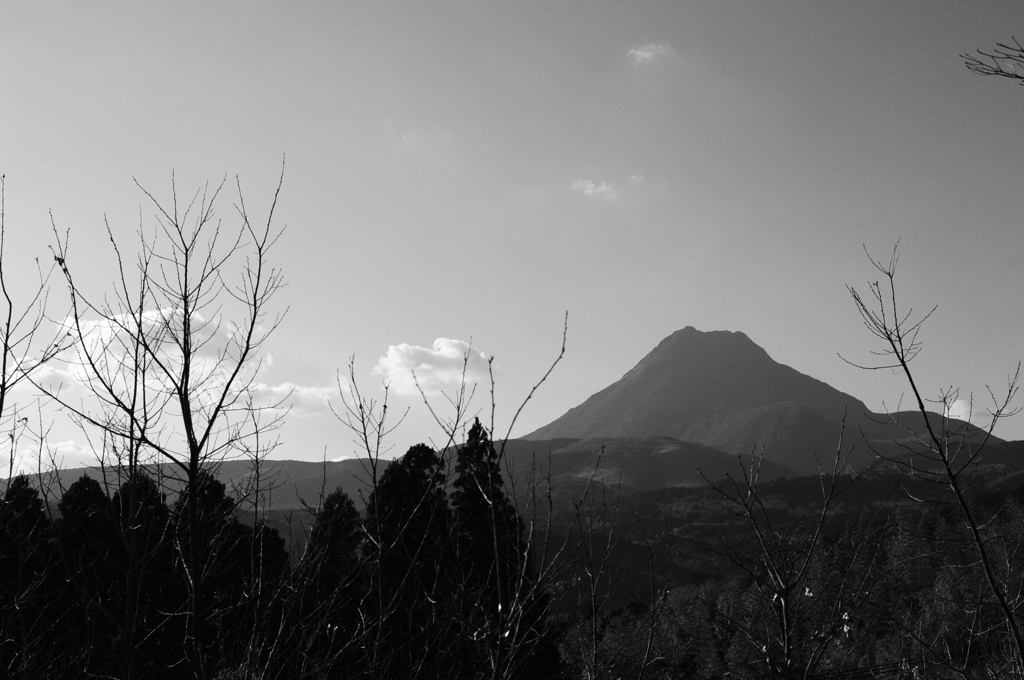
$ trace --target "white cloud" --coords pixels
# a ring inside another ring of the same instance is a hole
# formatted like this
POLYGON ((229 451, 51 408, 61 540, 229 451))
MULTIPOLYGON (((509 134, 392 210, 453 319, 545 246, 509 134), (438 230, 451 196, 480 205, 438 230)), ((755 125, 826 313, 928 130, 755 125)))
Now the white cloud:
POLYGON ((41 470, 46 471, 56 467, 61 469, 94 466, 98 464, 98 457, 91 447, 72 440, 53 443, 46 443, 40 462, 39 446, 35 444, 25 447, 15 453, 13 468, 7 454, 0 463, 0 469, 6 478, 6 474, 10 469, 13 476, 20 473, 33 474, 41 470))
POLYGON ((579 192, 588 197, 597 198, 607 200, 613 200, 617 198, 618 194, 615 186, 602 182, 598 184, 590 180, 582 179, 576 179, 571 186, 571 189, 579 192))
MULTIPOLYGON (((180 374, 184 354, 176 341, 183 335, 183 312, 179 309, 168 308, 143 311, 140 329, 130 314, 115 315, 108 318, 83 320, 76 326, 70 318, 61 323, 61 332, 74 337, 80 335, 79 341, 48 364, 35 370, 35 381, 49 391, 59 392, 64 400, 90 403, 90 386, 105 392, 104 383, 123 396, 133 392, 135 334, 141 332, 167 372, 152 364, 146 374, 145 383, 152 394, 169 392, 173 378, 180 374), (103 378, 97 381, 96 372, 103 378)), ((193 355, 191 369, 192 394, 201 402, 215 402, 231 376, 241 340, 236 327, 219 316, 208 319, 193 313, 191 323, 193 355)), ((266 371, 274 359, 269 354, 250 356, 233 382, 233 391, 244 386, 266 371)), ((267 332, 267 328, 258 327, 255 335, 262 338, 267 332)))
POLYGON ((426 395, 435 395, 447 390, 458 389, 464 377, 467 385, 483 381, 488 377, 488 356, 461 340, 439 338, 434 341, 432 348, 427 348, 405 344, 389 346, 387 355, 380 357, 374 371, 375 375, 382 376, 396 394, 406 396, 418 395, 416 381, 426 395))
POLYGON ((673 49, 668 45, 661 43, 648 43, 628 50, 627 56, 632 60, 635 67, 640 67, 653 64, 660 60, 666 59, 674 55, 673 49))
POLYGON ((947 413, 949 417, 966 422, 970 421, 974 426, 986 428, 990 421, 989 414, 987 410, 983 408, 972 407, 970 399, 956 399, 949 407, 947 413))
POLYGON ((315 385, 306 387, 287 382, 278 385, 269 385, 265 383, 257 383, 253 385, 251 392, 254 406, 264 408, 271 407, 283 410, 290 407, 289 416, 301 418, 310 417, 330 412, 329 399, 339 397, 337 386, 324 387, 315 385))
POLYGON ((971 415, 971 405, 969 401, 962 399, 957 399, 948 407, 947 414, 949 417, 967 421, 971 415))

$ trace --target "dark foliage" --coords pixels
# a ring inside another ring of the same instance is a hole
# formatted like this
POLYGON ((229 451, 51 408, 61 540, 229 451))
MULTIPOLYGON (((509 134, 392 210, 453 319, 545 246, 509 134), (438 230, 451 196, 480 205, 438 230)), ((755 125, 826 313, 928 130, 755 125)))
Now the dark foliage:
MULTIPOLYGON (((289 557, 282 537, 264 522, 243 524, 226 487, 206 472, 196 490, 201 519, 193 536, 179 529, 188 494, 177 494, 169 508, 156 481, 142 473, 123 479, 110 498, 102 485, 85 476, 69 486, 60 499, 53 524, 30 478, 13 478, 0 505, 0 623, 3 676, 19 678, 105 677, 195 677, 182 642, 189 598, 183 554, 195 542, 207 585, 208 616, 204 647, 212 677, 532 678, 833 677, 871 670, 880 676, 975 677, 1005 677, 1013 671, 998 606, 982 580, 967 529, 957 512, 898 475, 878 469, 839 494, 834 515, 787 611, 800 618, 788 628, 791 666, 783 666, 773 634, 779 610, 763 597, 756 536, 708 489, 675 489, 617 498, 617 513, 603 515, 616 540, 595 558, 607 560, 609 596, 596 609, 580 605, 563 582, 540 588, 519 514, 498 470, 499 454, 476 423, 466 444, 446 457, 421 444, 386 467, 363 515, 340 489, 319 502, 303 553, 289 557), (749 571, 703 550, 685 537, 725 538, 751 561, 749 571), (653 556, 639 539, 655 519, 664 523, 668 538, 653 556), (581 620, 595 633, 589 648, 580 645, 581 620), (652 602, 649 579, 661 583, 652 602)), ((985 524, 1007 584, 1024 588, 1024 505, 1015 467, 1008 463, 979 468, 967 495, 985 524)), ((802 553, 822 478, 766 482, 758 491, 777 533, 778 559, 802 553)))
POLYGON ((42 498, 27 476, 19 475, 9 482, 0 507, 0 674, 28 676, 45 671, 48 665, 47 651, 57 640, 55 622, 59 619, 57 602, 60 579, 53 571, 52 532, 44 514, 42 498))
POLYGON ((374 623, 366 630, 369 641, 365 661, 376 677, 438 677, 458 674, 459 658, 448 653, 452 640, 447 633, 452 613, 449 575, 446 568, 451 566, 448 538, 451 521, 445 493, 446 481, 443 463, 431 448, 418 444, 386 468, 367 504, 365 555, 369 575, 365 609, 374 623))

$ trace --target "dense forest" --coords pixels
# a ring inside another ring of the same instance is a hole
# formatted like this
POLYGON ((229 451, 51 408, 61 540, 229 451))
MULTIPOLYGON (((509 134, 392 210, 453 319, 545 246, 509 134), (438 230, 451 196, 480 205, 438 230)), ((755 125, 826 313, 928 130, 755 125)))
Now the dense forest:
MULTIPOLYGON (((305 540, 292 552, 266 515, 242 523, 242 506, 207 470, 194 489, 199 522, 188 523, 188 490, 169 498, 160 481, 141 470, 111 489, 86 476, 64 488, 55 509, 43 502, 38 479, 21 476, 8 480, 1 509, 0 661, 8 677, 413 678, 514 678, 1007 677, 1020 668, 1013 634, 992 591, 968 527, 942 487, 882 465, 863 474, 831 474, 757 484, 757 459, 733 482, 628 495, 597 483, 557 509, 529 505, 534 488, 512 491, 501 472, 500 450, 477 420, 463 445, 439 452, 420 444, 383 468, 362 512, 342 491, 329 492, 311 508, 313 521, 300 527, 305 540)), ((999 463, 974 470, 967 498, 972 512, 983 521, 984 542, 997 582, 1016 607, 1024 573, 1024 489, 1015 463, 999 463)))

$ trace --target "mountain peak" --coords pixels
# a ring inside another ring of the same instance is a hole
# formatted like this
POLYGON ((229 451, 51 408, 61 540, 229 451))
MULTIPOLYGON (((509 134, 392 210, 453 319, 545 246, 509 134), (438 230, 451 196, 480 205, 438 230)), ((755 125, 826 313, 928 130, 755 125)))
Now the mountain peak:
POLYGON ((623 376, 623 380, 638 378, 652 370, 665 371, 685 370, 685 363, 719 363, 721 359, 754 361, 767 359, 771 361, 766 352, 752 341, 743 332, 727 331, 700 331, 692 326, 687 326, 674 332, 665 338, 635 366, 623 376))
MULTIPOLYGON (((780 431, 780 422, 794 429, 809 418, 814 420, 814 430, 821 436, 801 437, 808 445, 821 446, 837 437, 844 411, 858 416, 867 412, 865 405, 858 400, 774 360, 744 333, 729 331, 700 331, 690 325, 669 335, 618 381, 598 392, 556 420, 529 435, 527 439, 665 436, 714 445, 731 451, 748 451, 770 440, 789 441, 780 431)), ((788 451, 779 453, 784 458, 809 452, 788 451)))

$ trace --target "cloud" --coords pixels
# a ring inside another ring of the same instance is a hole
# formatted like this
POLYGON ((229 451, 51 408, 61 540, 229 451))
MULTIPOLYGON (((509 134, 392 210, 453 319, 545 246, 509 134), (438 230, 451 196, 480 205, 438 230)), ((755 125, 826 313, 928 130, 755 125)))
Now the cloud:
POLYGON ((39 446, 35 444, 26 447, 16 452, 12 470, 10 459, 5 456, 3 461, 0 461, 0 470, 5 475, 10 469, 13 476, 20 473, 33 474, 40 470, 46 471, 51 469, 55 466, 61 469, 94 466, 98 464, 98 457, 96 453, 91 447, 72 440, 53 443, 47 443, 43 451, 42 459, 40 462, 39 446))
POLYGON ((412 154, 435 151, 452 146, 452 135, 444 129, 437 128, 435 129, 407 129, 395 140, 396 144, 403 152, 412 154))
POLYGON ((384 142, 398 159, 408 161, 419 158, 431 163, 457 161, 457 153, 455 141, 450 131, 444 128, 420 126, 404 127, 397 126, 393 121, 385 121, 384 126, 384 142))
POLYGON ((974 407, 969 399, 956 399, 949 407, 947 412, 949 417, 966 422, 970 422, 977 427, 987 428, 990 422, 990 415, 986 409, 974 407))
MULTIPOLYGON (((184 314, 178 307, 144 311, 138 324, 131 314, 113 315, 107 318, 82 320, 76 326, 70 318, 61 323, 59 335, 79 340, 48 364, 35 369, 35 381, 49 391, 59 392, 64 400, 95 404, 89 388, 104 392, 110 387, 121 396, 130 395, 135 388, 134 357, 137 334, 141 333, 164 369, 159 368, 152 359, 144 380, 151 395, 170 393, 173 381, 180 373, 185 358, 179 343, 184 331, 184 314)), ((244 341, 237 327, 218 315, 208 319, 194 312, 190 320, 192 350, 190 374, 192 395, 203 405, 213 404, 232 376, 240 346, 244 341)), ((266 371, 274 360, 269 354, 249 356, 233 383, 232 392, 244 387, 266 371)), ((256 338, 265 336, 269 329, 257 327, 256 338)))
POLYGON ((641 46, 635 47, 628 51, 627 57, 632 60, 634 67, 641 67, 652 65, 658 61, 670 58, 674 55, 674 51, 669 45, 661 43, 648 43, 641 46))
POLYGON ((283 410, 290 408, 289 415, 300 418, 306 418, 330 412, 329 401, 339 396, 337 386, 324 387, 320 386, 302 386, 287 382, 277 385, 269 385, 265 383, 257 383, 252 386, 251 395, 255 407, 283 410))
POLYGON ((432 348, 427 348, 405 344, 389 346, 387 354, 379 358, 374 374, 383 377, 395 394, 406 396, 418 395, 416 381, 426 395, 435 395, 447 390, 458 389, 464 378, 467 385, 483 381, 488 377, 488 356, 462 340, 439 338, 434 341, 432 348))
POLYGON ((579 192, 588 197, 607 200, 615 200, 618 196, 615 186, 602 182, 598 184, 590 180, 582 179, 577 179, 571 184, 571 189, 579 192))

